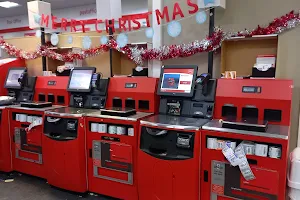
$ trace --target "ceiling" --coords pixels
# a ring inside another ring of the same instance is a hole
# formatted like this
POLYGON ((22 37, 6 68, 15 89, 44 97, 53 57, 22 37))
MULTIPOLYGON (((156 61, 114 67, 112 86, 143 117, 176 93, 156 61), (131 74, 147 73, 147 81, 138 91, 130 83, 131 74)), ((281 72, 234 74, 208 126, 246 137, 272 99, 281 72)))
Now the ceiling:
MULTIPOLYGON (((27 13, 27 2, 33 0, 0 0, 0 2, 3 1, 9 1, 17 3, 21 5, 21 6, 16 7, 12 8, 4 8, 0 7, 0 18, 11 17, 15 16, 26 15, 27 13)), ((67 8, 79 6, 89 5, 92 4, 96 4, 96 0, 43 0, 50 3, 51 3, 51 9, 53 10, 67 8)), ((134 13, 138 12, 140 11, 136 9, 139 8, 148 9, 148 0, 122 0, 122 8, 127 8, 123 10, 130 10, 134 13)), ((123 13, 126 14, 132 14, 132 13, 128 12, 130 13, 123 13)))
MULTIPOLYGON (((32 0, 7 0, 9 1, 17 3, 21 5, 22 6, 6 9, 8 8, 4 8, 0 7, 0 18, 16 16, 23 15, 27 14, 27 2, 32 0)), ((45 1, 51 3, 51 6, 52 10, 65 8, 72 7, 87 5, 92 4, 96 4, 96 0, 47 0, 45 1)), ((1 1, 7 1, 5 0, 0 0, 1 1)))

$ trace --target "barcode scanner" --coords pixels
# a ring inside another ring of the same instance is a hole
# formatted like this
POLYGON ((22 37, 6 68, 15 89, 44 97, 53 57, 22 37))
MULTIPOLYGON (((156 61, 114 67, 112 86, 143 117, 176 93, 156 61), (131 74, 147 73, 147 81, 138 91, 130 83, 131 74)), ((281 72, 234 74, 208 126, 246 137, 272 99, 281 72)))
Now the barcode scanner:
POLYGON ((27 86, 28 84, 28 76, 27 69, 24 70, 24 71, 18 79, 18 81, 20 84, 22 88, 27 86))
POLYGON ((196 78, 196 84, 202 84, 203 85, 207 83, 211 77, 211 75, 207 73, 204 73, 202 74, 196 78))
POLYGON ((211 79, 211 75, 208 73, 204 73, 202 74, 196 78, 196 84, 198 87, 202 87, 202 94, 205 95, 208 93, 208 89, 207 84, 210 79, 211 79))

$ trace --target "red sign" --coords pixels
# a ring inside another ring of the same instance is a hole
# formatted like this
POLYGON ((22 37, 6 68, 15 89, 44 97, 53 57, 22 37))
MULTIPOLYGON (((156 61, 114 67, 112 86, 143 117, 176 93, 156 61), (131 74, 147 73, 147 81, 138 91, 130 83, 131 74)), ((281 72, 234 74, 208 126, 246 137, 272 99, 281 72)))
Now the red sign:
MULTIPOLYGON (((116 30, 115 25, 115 21, 118 21, 119 26, 118 30, 122 32, 122 31, 126 31, 139 30, 142 25, 140 21, 141 19, 146 20, 147 27, 150 27, 152 25, 150 23, 151 15, 156 15, 157 24, 160 25, 162 20, 164 20, 168 23, 172 20, 176 20, 180 18, 184 18, 185 16, 178 2, 173 5, 172 11, 169 11, 169 7, 165 6, 162 11, 158 9, 153 12, 149 12, 136 15, 132 15, 124 16, 118 19, 95 19, 94 21, 95 27, 97 32, 101 33, 103 31, 100 30, 98 24, 105 23, 107 34, 110 27, 114 33, 116 30), (110 20, 113 23, 109 23, 110 20)), ((42 14, 41 18, 41 26, 49 28, 50 25, 52 29, 60 28, 62 30, 67 31, 67 26, 70 25, 70 31, 73 32, 79 31, 76 26, 80 25, 83 32, 86 32, 87 30, 85 26, 87 25, 87 20, 83 20, 69 19, 63 18, 59 20, 57 16, 52 15, 52 16, 42 14), (51 26, 49 22, 51 16, 52 22, 51 26)), ((190 14, 194 14, 198 12, 199 8, 197 4, 192 2, 192 0, 186 0, 186 4, 187 4, 189 8, 188 13, 190 14)), ((95 10, 89 10, 81 14, 93 12, 95 10)))
POLYGON ((36 33, 32 32, 34 33, 24 33, 24 36, 35 36, 36 33))
POLYGON ((191 81, 180 81, 180 84, 185 85, 190 85, 191 83, 191 81))
POLYGON ((212 184, 212 192, 217 194, 222 195, 224 194, 224 186, 216 185, 217 184, 212 184))

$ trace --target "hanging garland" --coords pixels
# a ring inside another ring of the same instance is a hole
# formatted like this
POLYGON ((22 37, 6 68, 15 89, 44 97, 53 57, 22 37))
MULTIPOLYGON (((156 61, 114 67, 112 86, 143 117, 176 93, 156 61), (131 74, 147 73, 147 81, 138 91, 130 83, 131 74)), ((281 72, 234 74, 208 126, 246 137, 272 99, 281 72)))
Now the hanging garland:
POLYGON ((196 40, 187 44, 171 45, 165 45, 159 48, 149 49, 140 48, 136 46, 134 48, 127 45, 121 48, 118 45, 115 39, 111 39, 106 44, 84 50, 79 53, 70 52, 64 53, 57 53, 50 49, 49 45, 39 46, 37 50, 32 52, 27 52, 7 43, 2 38, 0 41, 0 47, 6 51, 10 55, 26 60, 35 59, 42 56, 66 62, 71 62, 76 59, 80 60, 106 52, 108 52, 110 48, 114 49, 125 54, 138 65, 142 65, 145 60, 164 60, 182 57, 188 57, 198 53, 215 51, 220 48, 223 41, 232 37, 251 37, 257 35, 266 35, 279 34, 300 25, 300 16, 293 11, 279 18, 275 18, 268 26, 264 27, 259 26, 255 29, 251 31, 246 29, 242 31, 232 33, 230 32, 225 32, 217 27, 212 35, 200 41, 196 40))

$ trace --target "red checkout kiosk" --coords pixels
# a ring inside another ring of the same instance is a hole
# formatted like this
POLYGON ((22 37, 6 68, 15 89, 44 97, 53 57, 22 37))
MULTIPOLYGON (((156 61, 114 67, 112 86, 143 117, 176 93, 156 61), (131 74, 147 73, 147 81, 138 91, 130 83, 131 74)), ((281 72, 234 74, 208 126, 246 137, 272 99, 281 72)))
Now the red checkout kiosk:
POLYGON ((288 152, 290 120, 293 82, 289 80, 253 79, 239 79, 235 80, 225 79, 219 79, 216 95, 215 119, 202 127, 201 170, 201 200, 227 200, 232 199, 255 200, 286 200, 286 178, 288 162, 288 152), (248 164, 241 167, 237 166, 233 168, 223 155, 222 150, 224 144, 230 144, 232 150, 234 151, 238 145, 243 142, 242 148, 246 155, 248 164), (246 178, 250 173, 254 174, 251 180, 246 178))
POLYGON ((69 80, 67 89, 71 94, 69 107, 60 108, 54 109, 50 111, 46 111, 44 121, 44 132, 42 140, 44 150, 43 152, 46 178, 49 184, 56 187, 67 190, 82 193, 87 192, 87 168, 86 157, 87 153, 86 148, 86 126, 84 116, 96 111, 92 109, 100 109, 105 107, 106 101, 106 97, 109 79, 100 79, 100 75, 95 73, 96 69, 92 67, 80 67, 72 70, 69 80))
POLYGON ((137 77, 115 77, 110 79, 108 93, 107 108, 99 111, 87 114, 86 120, 87 146, 89 154, 88 161, 88 179, 89 191, 100 194, 116 198, 128 200, 138 200, 138 191, 137 172, 139 169, 137 165, 138 133, 141 118, 149 117, 157 112, 159 99, 156 94, 157 82, 157 78, 137 77))
MULTIPOLYGON (((55 99, 60 97, 64 94, 63 99, 68 98, 68 94, 61 93, 59 87, 63 87, 64 78, 52 76, 54 77, 25 77, 24 88, 17 98, 19 105, 13 105, 9 107, 10 112, 9 116, 10 128, 10 137, 13 138, 13 144, 11 149, 12 153, 13 170, 16 171, 42 178, 46 178, 43 159, 43 147, 42 143, 43 127, 43 119, 45 111, 57 108, 64 107, 64 103, 62 102, 58 105, 51 105, 54 103, 59 103, 55 101, 46 102, 44 96, 45 93, 51 93, 52 98, 55 99), (39 101, 32 101, 33 99, 39 101)), ((15 69, 11 69, 8 75, 8 80, 15 75, 23 73, 19 67, 15 69)), ((8 89, 13 96, 17 93, 13 86, 8 89)), ((48 94, 48 100, 50 100, 50 94, 48 94)))
POLYGON ((35 77, 27 77, 27 72, 26 68, 22 67, 12 68, 8 70, 4 84, 4 88, 6 89, 6 96, 0 96, 1 101, 0 114, 1 112, 0 137, 0 171, 5 172, 11 172, 14 170, 13 165, 12 154, 12 150, 13 138, 10 134, 10 108, 13 104, 17 104, 20 102, 32 101, 33 97, 34 88, 36 79, 35 77))
POLYGON ((146 200, 160 199, 167 200, 180 200, 184 199, 193 200, 199 200, 200 176, 200 151, 201 137, 200 132, 203 125, 210 121, 213 115, 214 107, 215 92, 217 81, 210 78, 210 74, 203 74, 197 78, 198 66, 163 66, 158 89, 158 95, 160 95, 160 101, 159 114, 141 120, 141 128, 139 138, 138 159, 138 187, 139 199, 146 200))

